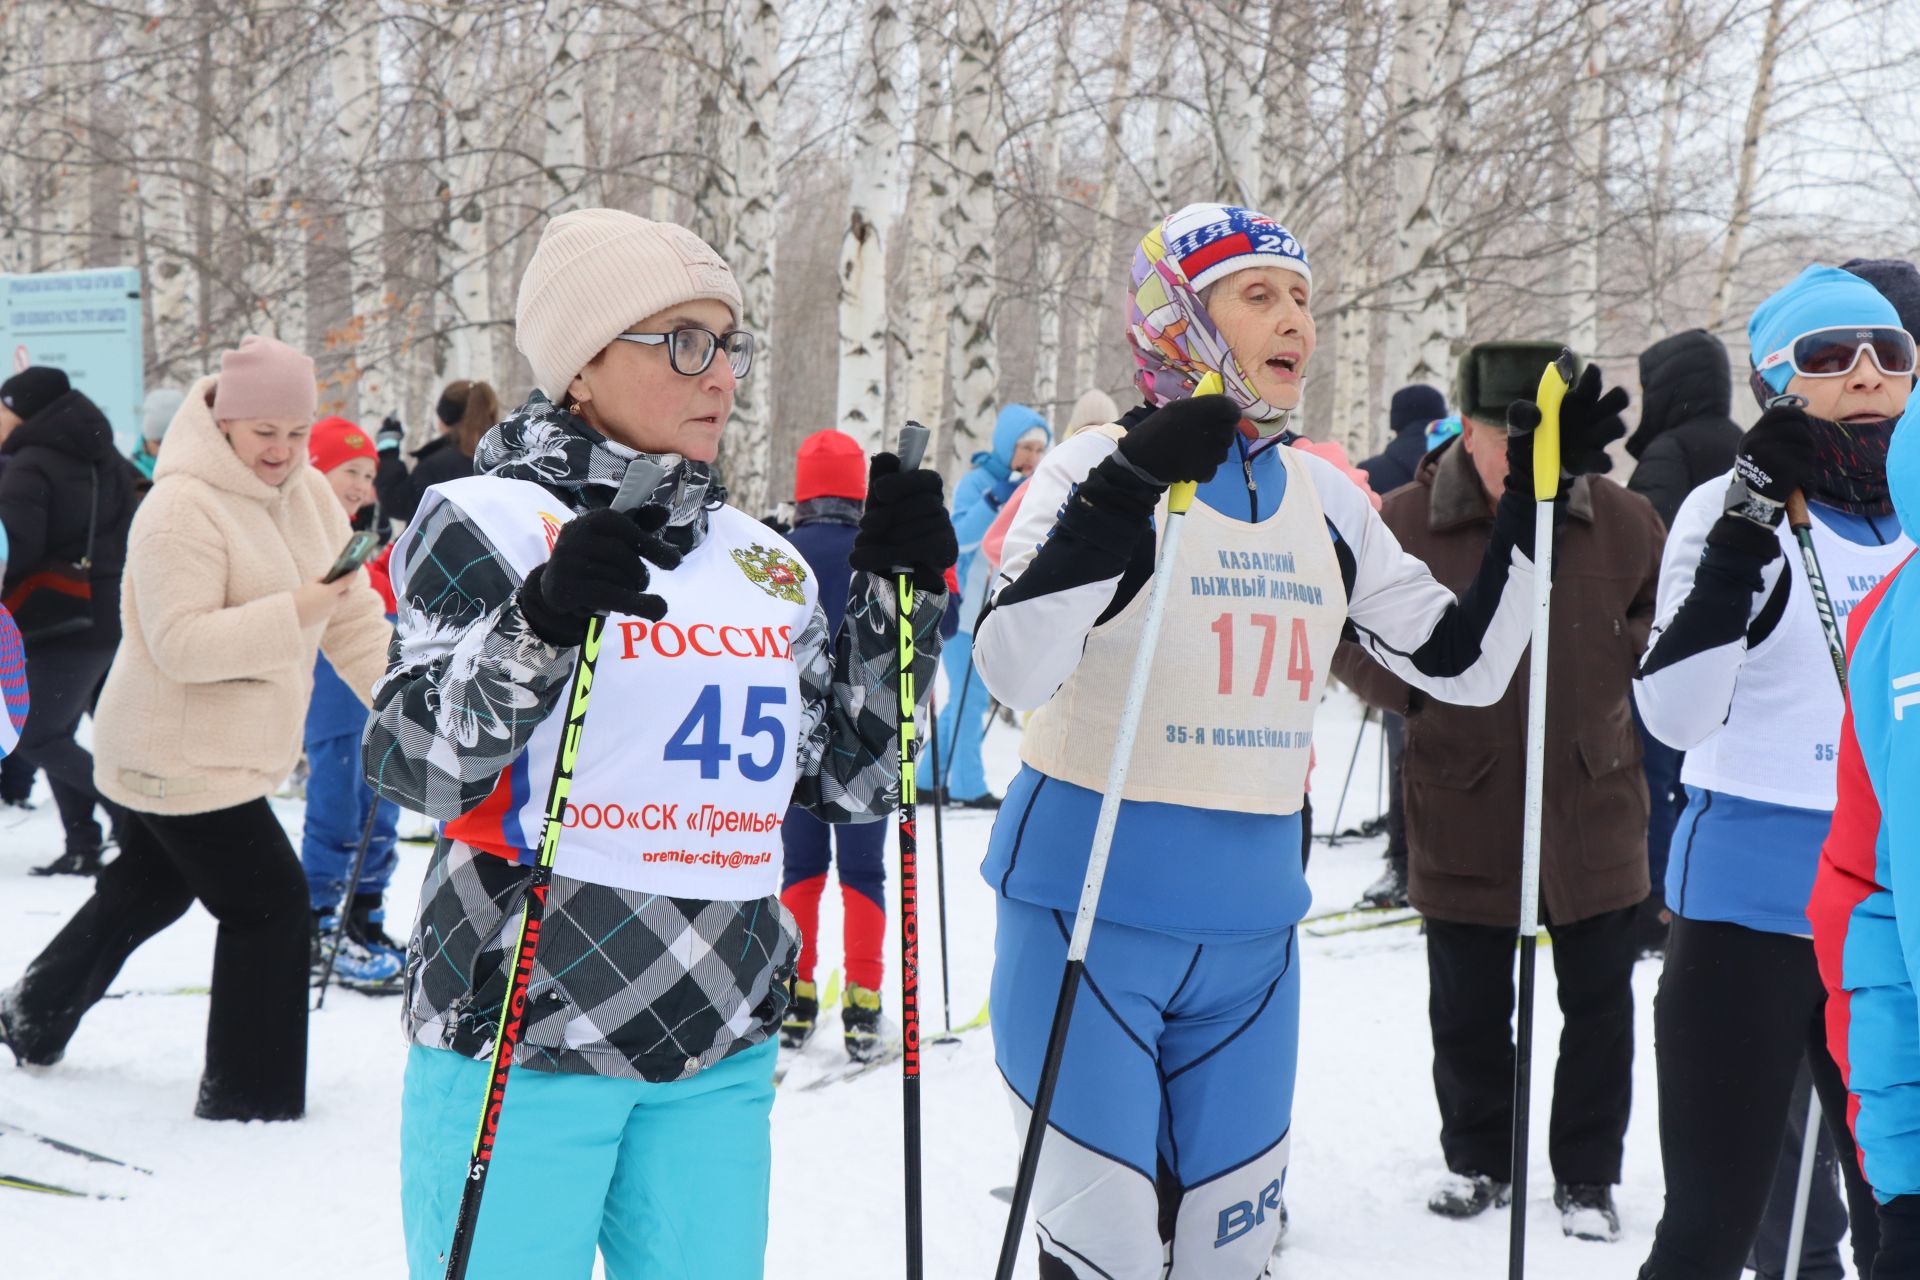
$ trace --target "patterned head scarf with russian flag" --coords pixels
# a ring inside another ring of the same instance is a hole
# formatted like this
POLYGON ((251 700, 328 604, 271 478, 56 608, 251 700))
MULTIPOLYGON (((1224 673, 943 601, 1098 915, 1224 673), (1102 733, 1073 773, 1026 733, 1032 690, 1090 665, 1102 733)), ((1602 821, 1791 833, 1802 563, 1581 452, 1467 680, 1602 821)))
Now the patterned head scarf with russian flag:
POLYGON ((1189 396, 1206 372, 1219 372, 1228 393, 1254 423, 1276 423, 1285 412, 1263 401, 1239 366, 1200 298, 1202 289, 1248 267, 1273 266, 1297 272, 1311 283, 1311 270, 1303 248, 1286 228, 1271 218, 1248 209, 1220 204, 1191 204, 1150 229, 1138 247, 1132 266, 1127 335, 1140 368, 1134 380, 1149 402, 1156 406, 1189 396))
POLYGON ((18 743, 29 709, 29 702, 23 641, 12 617, 4 606, 0 606, 0 758, 8 755, 18 743))

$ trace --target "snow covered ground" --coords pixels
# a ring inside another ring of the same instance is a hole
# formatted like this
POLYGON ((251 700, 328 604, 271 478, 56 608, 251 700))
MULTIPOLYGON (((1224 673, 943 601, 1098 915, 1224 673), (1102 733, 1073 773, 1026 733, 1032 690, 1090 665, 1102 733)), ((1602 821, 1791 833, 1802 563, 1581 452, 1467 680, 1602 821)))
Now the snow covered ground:
MULTIPOLYGON (((87 1017, 61 1065, 40 1071, 0 1066, 0 1117, 151 1168, 152 1177, 100 1170, 0 1133, 0 1171, 124 1193, 124 1201, 72 1201, 0 1189, 0 1275, 12 1280, 402 1277, 396 1150, 403 1046, 395 1002, 334 990, 312 1020, 308 1118, 299 1124, 212 1124, 192 1119, 207 1001, 199 995, 137 994, 105 1001, 87 1017)), ((1418 931, 1397 928, 1304 942, 1303 1044, 1287 1200, 1293 1223, 1276 1276, 1384 1280, 1504 1276, 1508 1220, 1503 1211, 1466 1224, 1438 1220, 1422 1207, 1429 1184, 1441 1171, 1425 1014, 1425 962, 1418 931)), ((829 1029, 783 1088, 772 1117, 775 1160, 768 1280, 874 1280, 901 1275, 900 1094, 897 1069, 807 1093, 791 1087, 839 1053, 829 1029)), ((936 1280, 981 1280, 993 1267, 1006 1208, 988 1192, 1013 1180, 1015 1137, 985 1031, 927 1053, 923 1086, 928 1274, 936 1280)), ((1530 1273, 1562 1280, 1618 1280, 1643 1260, 1661 1201, 1650 1013, 1658 965, 1642 964, 1635 978, 1640 1011, 1634 1111, 1619 1202, 1627 1238, 1612 1247, 1562 1239, 1551 1203, 1543 1123, 1535 1126, 1530 1273)), ((0 985, 9 983, 86 896, 84 881, 29 877, 28 868, 59 853, 58 826, 43 790, 40 809, 18 825, 0 825, 0 985)), ((991 960, 992 895, 976 873, 991 817, 952 814, 945 827, 953 1021, 970 1020, 985 1001, 991 960)), ((155 992, 207 982, 214 924, 200 908, 134 955, 113 990, 155 992)), ((1321 907, 1349 904, 1378 871, 1379 840, 1316 846, 1310 877, 1321 907)), ((1324 708, 1315 791, 1323 830, 1330 824, 1359 721, 1358 706, 1337 692, 1324 708)), ((1342 826, 1377 813, 1378 730, 1368 728, 1342 826)), ((409 919, 426 852, 408 845, 389 901, 395 918, 409 919)), ((989 773, 998 787, 1016 768, 1014 732, 997 726, 989 736, 989 773)), ((939 947, 930 922, 922 946, 928 1018, 940 1021, 939 947)), ((1560 1021, 1549 989, 1538 1002, 1538 1041, 1550 1055, 1560 1021)), ((933 915, 931 823, 923 826, 924 913, 933 915)), ((823 964, 837 955, 837 903, 827 895, 823 964)), ((1545 1115, 1551 1070, 1537 1071, 1536 1115, 1545 1115)), ((282 807, 297 832, 300 805, 282 807)))

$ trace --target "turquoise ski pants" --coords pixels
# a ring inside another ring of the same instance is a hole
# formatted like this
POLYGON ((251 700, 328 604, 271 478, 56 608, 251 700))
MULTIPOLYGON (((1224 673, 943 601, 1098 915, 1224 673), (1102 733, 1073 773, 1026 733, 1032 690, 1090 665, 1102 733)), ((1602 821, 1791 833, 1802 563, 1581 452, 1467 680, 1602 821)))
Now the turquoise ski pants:
MULTIPOLYGON (((513 1068, 470 1258, 468 1280, 589 1280, 598 1249, 608 1280, 759 1280, 763 1275, 770 1181, 770 1118, 776 1045, 770 1041, 721 1062, 689 1080, 663 1084, 513 1068)), ((414 1045, 405 1070, 401 1128, 402 1204, 410 1280, 438 1280, 443 1276, 489 1066, 449 1050, 414 1045)))

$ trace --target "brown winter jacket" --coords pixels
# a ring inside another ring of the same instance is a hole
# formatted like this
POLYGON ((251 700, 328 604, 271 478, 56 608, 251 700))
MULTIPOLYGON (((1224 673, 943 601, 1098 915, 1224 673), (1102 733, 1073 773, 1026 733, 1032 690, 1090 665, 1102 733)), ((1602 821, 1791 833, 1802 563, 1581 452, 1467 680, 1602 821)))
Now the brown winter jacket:
MULTIPOLYGON (((1556 545, 1548 705, 1541 908, 1545 920, 1566 924, 1640 902, 1649 891, 1646 833, 1649 807, 1640 744, 1630 710, 1631 682, 1652 623, 1665 530, 1648 501, 1603 478, 1582 476, 1573 483, 1556 545)), ((1345 642, 1335 656, 1333 672, 1371 705, 1407 716, 1404 774, 1411 903, 1427 916, 1454 922, 1511 927, 1517 924, 1523 823, 1529 659, 1523 657, 1502 700, 1489 707, 1459 707, 1429 700, 1345 642)), ((1457 593, 1465 590, 1478 568, 1493 528, 1486 492, 1459 439, 1422 461, 1414 482, 1385 497, 1381 515, 1405 548, 1457 593)))
POLYGON ((121 599, 123 635, 96 712, 95 783, 103 795, 136 811, 177 816, 229 808, 267 795, 290 773, 298 755, 318 649, 364 702, 385 672, 390 629, 381 599, 362 570, 323 626, 301 627, 291 592, 325 574, 351 535, 347 519, 323 476, 302 461, 278 488, 258 479, 239 459, 213 419, 210 403, 218 378, 212 375, 194 385, 169 428, 152 489, 133 518, 121 599))

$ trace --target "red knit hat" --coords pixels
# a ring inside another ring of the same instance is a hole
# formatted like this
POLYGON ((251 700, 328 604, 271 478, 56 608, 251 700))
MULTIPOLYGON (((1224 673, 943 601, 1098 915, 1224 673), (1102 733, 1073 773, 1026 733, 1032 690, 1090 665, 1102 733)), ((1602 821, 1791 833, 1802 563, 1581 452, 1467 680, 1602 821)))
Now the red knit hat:
POLYGON ((314 424, 309 436, 308 453, 310 465, 323 474, 355 458, 366 458, 378 462, 378 454, 373 440, 356 424, 341 417, 334 416, 322 419, 314 424))
POLYGON ((864 500, 867 490, 868 461, 862 447, 851 437, 835 429, 824 429, 808 436, 799 448, 796 464, 795 502, 828 496, 864 500))

